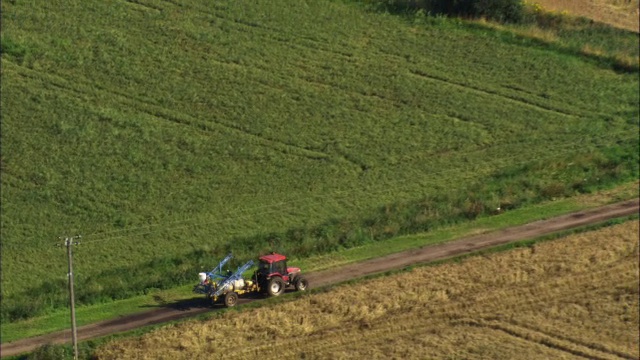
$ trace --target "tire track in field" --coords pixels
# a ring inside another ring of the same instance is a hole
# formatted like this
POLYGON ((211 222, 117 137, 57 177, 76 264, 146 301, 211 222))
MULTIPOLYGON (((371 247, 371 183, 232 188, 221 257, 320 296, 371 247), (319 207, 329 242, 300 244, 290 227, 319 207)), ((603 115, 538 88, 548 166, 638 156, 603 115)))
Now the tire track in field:
MULTIPOLYGON (((198 119, 184 113, 177 113, 149 100, 133 97, 127 94, 102 87, 97 85, 84 82, 85 89, 78 89, 69 84, 67 80, 58 76, 54 78, 51 74, 41 73, 24 68, 24 70, 43 76, 40 78, 17 71, 17 74, 32 80, 45 80, 55 88, 72 94, 76 97, 88 101, 88 94, 96 94, 95 88, 106 94, 114 95, 120 99, 120 103, 155 117, 170 121, 177 124, 188 126, 201 131, 216 132, 214 128, 198 119), (142 107, 131 100, 132 98, 147 107, 142 107)), ((361 171, 368 169, 372 165, 358 161, 348 154, 340 153, 333 154, 324 152, 320 149, 309 149, 296 144, 279 140, 251 132, 240 126, 214 119, 208 119, 213 123, 224 129, 256 139, 264 146, 270 148, 286 155, 300 156, 314 160, 327 160, 331 158, 349 163, 361 171)), ((211 58, 210 61, 237 69, 248 66, 231 62, 226 62, 211 58)), ((74 81, 78 84, 82 84, 82 81, 74 81)), ((258 68, 258 70, 267 71, 258 68)))
MULTIPOLYGON (((288 47, 296 49, 306 49, 338 56, 348 61, 353 61, 354 54, 346 49, 344 50, 337 50, 326 47, 330 43, 302 35, 298 36, 292 36, 287 32, 279 28, 268 26, 254 22, 237 18, 228 17, 216 12, 212 13, 199 11, 209 16, 226 21, 226 25, 231 25, 236 31, 249 34, 252 38, 256 35, 260 36, 262 40, 284 44, 288 47)), ((217 25, 214 21, 211 25, 217 25)))
MULTIPOLYGON (((266 146, 287 155, 293 155, 302 156, 314 160, 339 159, 354 166, 361 171, 365 171, 373 166, 369 164, 358 160, 353 156, 343 151, 339 151, 334 153, 325 152, 320 149, 314 149, 308 148, 292 143, 257 134, 249 131, 241 126, 214 119, 209 119, 214 123, 227 129, 234 130, 241 133, 246 136, 257 138, 264 142, 265 140, 279 146, 266 146), (294 148, 294 153, 288 150, 294 148)), ((183 113, 178 114, 165 108, 157 105, 147 104, 165 110, 163 111, 151 111, 141 110, 146 113, 156 117, 160 117, 173 122, 198 128, 205 131, 215 131, 204 123, 200 122, 195 118, 183 113)), ((238 68, 247 67, 247 66, 231 62, 226 62, 214 59, 209 60, 227 67, 238 68)), ((264 83, 259 83, 264 86, 264 83)), ((256 69, 256 67, 251 68, 256 69)))
MULTIPOLYGON (((560 299, 571 298, 581 299, 593 295, 600 290, 593 282, 593 278, 600 278, 604 275, 610 274, 617 277, 619 282, 621 274, 627 277, 629 281, 634 281, 634 274, 621 272, 627 264, 615 261, 605 268, 586 269, 580 273, 571 273, 569 277, 560 278, 550 282, 545 282, 545 278, 532 280, 521 284, 510 284, 509 293, 510 301, 506 302, 504 293, 492 290, 479 291, 475 286, 468 287, 468 280, 462 280, 458 283, 454 282, 452 287, 461 286, 464 290, 455 295, 455 299, 461 297, 467 299, 466 303, 450 303, 438 304, 437 311, 444 313, 457 313, 460 306, 473 306, 468 304, 483 304, 476 316, 486 319, 504 321, 501 317, 495 315, 503 312, 510 313, 522 312, 528 309, 533 310, 542 306, 546 306, 560 299), (569 292, 564 285, 569 280, 572 285, 590 284, 596 289, 579 288, 569 292), (510 299, 523 299, 520 301, 514 301, 510 299)), ((604 289, 601 293, 606 293, 610 289, 604 289)), ((428 316, 435 316, 434 312, 428 316)), ((632 254, 627 257, 636 256, 632 254)))
MULTIPOLYGON (((288 33, 278 28, 263 25, 252 21, 229 17, 225 16, 219 12, 211 12, 191 7, 193 9, 204 14, 223 20, 234 27, 236 31, 247 33, 254 37, 257 33, 264 40, 272 42, 279 42, 291 48, 306 49, 321 53, 326 53, 339 56, 348 61, 353 63, 357 57, 353 52, 330 49, 322 45, 327 45, 327 42, 314 39, 307 36, 300 36, 290 39, 285 38, 288 33), (274 33, 279 35, 279 37, 274 37, 274 33)), ((523 104, 536 109, 566 116, 575 117, 585 116, 535 103, 525 98, 506 95, 494 90, 483 89, 479 87, 457 83, 447 79, 427 74, 420 70, 409 70, 411 74, 428 79, 445 83, 450 85, 472 90, 482 94, 500 97, 516 103, 523 104)), ((378 49, 378 54, 399 60, 405 65, 409 63, 404 57, 384 51, 383 49, 378 49)), ((183 6, 170 0, 163 0, 178 6, 183 6)), ((363 94, 361 95, 379 97, 375 94, 363 94)), ((271 73, 272 71, 268 69, 263 69, 271 73)), ((137 0, 123 0, 126 1, 139 1, 137 0)))
MULTIPOLYGON (((303 76, 297 76, 286 73, 274 73, 273 69, 261 66, 258 64, 243 65, 232 61, 225 61, 213 58, 208 61, 227 67, 235 69, 247 69, 272 76, 275 76, 284 83, 290 83, 294 82, 310 84, 313 87, 319 87, 326 90, 333 91, 338 91, 347 94, 356 95, 368 99, 375 99, 386 103, 395 107, 399 107, 402 102, 390 99, 376 93, 365 93, 348 89, 339 85, 314 79, 311 75, 303 76)), ((290 94, 291 94, 293 89, 285 89, 279 88, 265 81, 259 79, 254 81, 260 85, 290 94)), ((306 73, 315 73, 308 68, 294 63, 292 66, 297 68, 306 73)), ((352 108, 364 113, 369 112, 354 108, 352 108)))
MULTIPOLYGON (((71 93, 78 98, 89 101, 89 94, 96 94, 100 92, 114 95, 119 98, 121 103, 152 116, 203 131, 217 132, 212 126, 184 113, 178 114, 152 101, 103 87, 97 84, 89 83, 78 79, 73 83, 82 85, 82 88, 75 88, 68 84, 67 80, 61 77, 28 69, 23 67, 22 70, 40 75, 41 77, 16 71, 17 74, 29 79, 37 81, 44 80, 57 89, 71 93), (141 107, 140 104, 145 104, 146 108, 141 107)), ((224 129, 234 131, 243 135, 258 139, 261 145, 285 154, 304 157, 314 160, 324 160, 332 158, 348 162, 361 171, 372 167, 367 163, 358 161, 346 153, 337 153, 333 154, 324 152, 320 149, 308 149, 295 144, 281 141, 253 133, 239 126, 235 126, 212 118, 213 123, 224 129)), ((292 76, 290 79, 310 82, 320 86, 342 91, 342 92, 362 96, 368 96, 359 92, 346 89, 336 85, 317 81, 312 81, 292 76)), ((512 143, 501 143, 497 145, 481 148, 482 151, 499 147, 506 147, 521 144, 520 140, 512 143)), ((237 64, 214 60, 218 63, 235 68, 245 66, 237 64)), ((394 101, 378 95, 373 95, 372 98, 395 104, 394 101)), ((454 120, 465 121, 449 115, 440 115, 454 120)), ((555 149, 559 151, 570 149, 568 145, 555 149)), ((470 153, 477 153, 478 149, 473 149, 470 153)), ((437 155, 446 155, 449 153, 440 153, 437 155)), ((465 154, 459 154, 462 158, 465 154)), ((259 83, 264 86, 264 83, 259 83)))
POLYGON ((172 0, 158 0, 164 2, 164 3, 168 3, 174 6, 182 8, 184 5, 176 1, 172 0))
MULTIPOLYGON (((352 63, 356 57, 353 53, 331 49, 322 47, 328 43, 307 37, 300 37, 289 40, 283 37, 274 37, 273 33, 287 35, 284 31, 279 29, 262 25, 254 22, 230 18, 222 15, 217 12, 213 13, 198 10, 206 14, 226 21, 230 24, 234 24, 237 31, 247 33, 253 36, 259 33, 263 40, 282 43, 292 48, 307 49, 317 52, 340 56, 352 63), (316 45, 314 46, 300 42, 300 38, 316 45), (260 28, 260 32, 255 31, 260 28)), ((461 84, 456 83, 442 78, 427 75, 418 71, 410 71, 415 75, 419 75, 467 89, 471 89, 481 93, 502 97, 518 103, 523 103, 536 108, 561 114, 568 116, 577 116, 577 115, 543 106, 527 101, 521 98, 507 96, 497 92, 461 84)), ((407 102, 403 101, 397 101, 383 96, 374 92, 368 93, 346 90, 334 84, 320 82, 313 80, 308 77, 292 77, 314 84, 322 84, 354 93, 367 98, 375 98, 383 101, 387 101, 396 106, 401 106, 407 102)), ((399 59, 406 64, 407 60, 397 55, 387 54, 387 56, 399 59)), ((238 66, 242 65, 230 62, 218 61, 222 64, 230 64, 238 66)), ((262 68, 261 70, 272 75, 273 71, 270 69, 262 68)), ((261 68, 253 63, 253 68, 261 68)), ((173 1, 163 0, 171 3, 173 1)), ((448 117, 455 117, 449 114, 448 117)), ((463 122, 465 120, 457 118, 463 122)))
MULTIPOLYGON (((296 82, 309 84, 313 87, 319 87, 326 90, 333 91, 338 91, 344 94, 353 95, 369 100, 380 101, 396 108, 407 106, 408 101, 392 99, 380 94, 374 90, 368 92, 364 92, 347 88, 340 84, 336 84, 328 81, 322 81, 317 79, 318 76, 316 71, 313 71, 314 68, 323 70, 320 61, 315 65, 307 66, 314 62, 302 59, 299 61, 304 61, 304 66, 297 62, 289 64, 305 73, 297 76, 291 74, 291 72, 277 74, 278 78, 287 83, 296 82)), ((256 64, 252 64, 251 68, 269 75, 275 75, 272 69, 264 68, 256 64)), ((363 113, 369 112, 355 107, 350 108, 363 113)), ((451 118, 455 118, 453 116, 442 114, 451 118)), ((260 83, 267 86, 272 86, 261 82, 260 83)), ((275 88, 279 90, 286 91, 286 90, 275 88)), ((464 121, 462 119, 457 120, 464 121)))
MULTIPOLYGON (((505 304, 499 301, 504 297, 500 294, 481 293, 474 297, 474 301, 495 305, 485 307, 487 315, 506 310, 516 310, 524 308, 534 308, 536 305, 552 303, 558 300, 568 298, 582 298, 581 295, 588 295, 598 291, 598 289, 577 289, 573 292, 563 291, 559 292, 553 291, 563 282, 567 282, 566 278, 561 278, 547 283, 535 284, 531 286, 524 285, 522 289, 512 289, 511 293, 514 297, 524 299, 520 301, 510 302, 505 304), (530 296, 535 293, 535 297, 530 296)), ((625 264, 618 262, 611 265, 605 268, 585 270, 583 273, 573 273, 570 281, 574 284, 592 284, 592 279, 597 275, 604 275, 609 274, 614 275, 619 278, 622 276, 627 276, 629 281, 634 281, 634 274, 619 271, 624 268, 625 264)))
MULTIPOLYGON (((399 108, 406 106, 410 106, 410 101, 405 99, 392 99, 380 94, 374 90, 366 92, 345 88, 344 86, 326 81, 322 81, 315 79, 313 74, 319 73, 313 71, 312 66, 323 71, 324 69, 321 62, 314 63, 312 56, 311 59, 303 58, 305 67, 297 63, 290 64, 308 74, 305 76, 296 76, 289 73, 284 73, 277 75, 287 81, 286 79, 302 82, 316 86, 333 90, 337 90, 347 94, 352 94, 367 99, 372 99, 384 102, 394 107, 399 108)), ((573 114, 553 109, 549 107, 544 107, 517 97, 511 97, 492 91, 455 83, 451 81, 440 78, 433 77, 431 78, 451 85, 455 85, 467 89, 471 89, 481 93, 506 98, 516 103, 525 104, 538 110, 542 110, 566 116, 580 116, 573 114)), ((311 50, 317 52, 327 52, 333 55, 338 54, 347 57, 348 61, 352 63, 357 62, 358 57, 354 55, 310 46, 299 46, 299 43, 295 43, 290 41, 277 39, 272 37, 265 37, 264 39, 270 41, 282 42, 293 48, 297 47, 311 50)), ((256 64, 251 64, 251 68, 273 76, 273 69, 269 69, 256 64)), ((439 115, 466 123, 471 122, 467 119, 461 118, 451 113, 444 113, 439 115)), ((213 60, 222 64, 228 64, 234 66, 244 66, 234 63, 230 63, 217 60, 213 60)), ((388 57, 396 58, 402 60, 405 65, 407 61, 395 55, 388 55, 388 57)), ((367 113, 367 111, 354 107, 356 111, 367 113)), ((417 108, 423 108, 418 103, 417 108)), ((473 122, 474 126, 479 123, 473 122)))
MULTIPOLYGON (((307 49, 316 52, 340 56, 352 63, 356 62, 357 57, 354 53, 340 51, 323 47, 327 43, 307 37, 300 37, 289 40, 283 37, 274 37, 272 33, 277 33, 283 35, 287 35, 284 31, 274 28, 254 23, 229 18, 216 14, 217 17, 239 25, 236 30, 254 35, 256 34, 256 29, 264 30, 266 33, 262 35, 263 40, 282 43, 291 48, 307 49), (305 39, 316 46, 300 42, 300 39, 305 39)), ((543 106, 530 101, 524 98, 502 94, 497 91, 479 88, 474 86, 457 83, 447 79, 427 74, 420 70, 409 70, 411 74, 421 77, 470 90, 486 95, 494 96, 531 107, 535 109, 565 116, 576 117, 584 116, 547 106, 543 106)), ((377 53, 382 56, 389 57, 405 66, 411 63, 405 58, 401 56, 387 52, 382 49, 378 49, 377 53)), ((367 94, 359 93, 364 96, 371 96, 386 101, 397 102, 376 94, 367 94)), ((308 79, 303 79, 305 80, 314 83, 308 79)))
POLYGON ((483 89, 475 86, 458 83, 444 78, 428 74, 421 70, 414 69, 409 71, 409 74, 418 78, 439 83, 473 92, 484 95, 495 97, 514 103, 522 105, 541 111, 548 112, 558 115, 570 117, 581 117, 581 115, 570 113, 565 111, 544 106, 528 101, 523 98, 505 95, 493 90, 483 89))
POLYGON ((588 359, 606 360, 615 359, 633 359, 633 356, 629 357, 626 354, 622 356, 608 352, 605 352, 570 341, 565 340, 556 336, 545 333, 539 331, 521 327, 513 324, 508 324, 501 321, 482 319, 470 319, 466 320, 458 320, 451 325, 458 325, 489 329, 505 333, 519 339, 539 344, 557 350, 588 359))
MULTIPOLYGON (((343 51, 328 48, 321 45, 328 45, 330 41, 324 41, 303 35, 298 35, 290 36, 291 33, 276 27, 268 26, 257 22, 234 17, 226 12, 229 9, 218 4, 213 4, 206 9, 194 6, 189 6, 175 2, 174 0, 158 0, 170 3, 176 6, 196 11, 210 18, 214 18, 222 20, 233 27, 239 32, 249 33, 252 37, 258 35, 264 40, 281 43, 293 48, 306 49, 337 55, 350 61, 355 55, 349 51, 350 47, 344 47, 343 51), (314 46, 299 42, 302 40, 317 46, 314 46), (211 11, 212 8, 217 11, 211 11), (274 36, 276 33, 279 37, 274 36)), ((219 27, 215 21, 208 20, 212 26, 219 27)), ((132 0, 123 0, 127 2, 132 0)))
POLYGON ((365 93, 358 91, 345 88, 339 85, 328 82, 318 80, 311 77, 311 75, 306 76, 293 76, 290 78, 323 88, 330 90, 337 90, 344 93, 356 95, 368 99, 373 99, 387 103, 397 108, 401 107, 404 103, 401 101, 397 101, 386 97, 375 92, 365 93))
POLYGON ((486 321, 494 321, 503 323, 512 326, 539 333, 554 338, 584 347, 594 351, 604 353, 623 359, 634 359, 635 356, 615 350, 606 348, 606 347, 596 343, 589 343, 579 340, 562 335, 553 333, 539 329, 535 327, 521 323, 512 319, 507 321, 497 318, 485 318, 486 321))
MULTIPOLYGON (((142 7, 147 8, 147 10, 152 10, 160 12, 164 11, 165 9, 161 6, 156 5, 149 2, 144 2, 140 0, 122 0, 122 1, 135 5, 142 7)), ((156 2, 163 3, 171 4, 171 6, 182 8, 184 5, 176 1, 172 0, 156 0, 156 2)))
MULTIPOLYGON (((519 103, 523 102, 528 105, 535 108, 542 108, 540 110, 558 113, 564 116, 579 117, 583 117, 587 116, 584 111, 579 112, 584 109, 574 108, 570 110, 561 110, 548 106, 543 106, 528 99, 527 97, 513 96, 502 94, 497 90, 491 90, 485 89, 475 86, 458 83, 447 79, 443 77, 438 77, 426 74, 423 70, 408 70, 414 75, 418 77, 424 77, 431 80, 443 82, 453 86, 458 86, 464 88, 470 88, 481 93, 485 93, 491 95, 506 98, 514 102, 519 103)), ((396 62, 400 64, 405 68, 420 66, 416 61, 411 61, 404 56, 393 53, 383 48, 376 48, 378 55, 392 59, 396 59, 396 62)), ((530 90, 511 85, 499 85, 497 86, 516 91, 521 92, 530 96, 541 97, 530 90)), ((594 114, 604 116, 608 114, 601 114, 591 111, 587 111, 587 114, 594 114)))
POLYGON ((2 63, 15 66, 16 74, 26 79, 38 82, 45 82, 54 87, 61 90, 75 93, 77 97, 80 97, 84 100, 89 100, 89 95, 96 95, 96 89, 102 92, 114 95, 120 98, 124 98, 153 106, 160 106, 152 100, 113 89, 108 89, 95 82, 89 82, 81 78, 77 78, 72 81, 67 80, 63 75, 58 75, 51 73, 33 70, 23 66, 11 63, 11 61, 6 60, 2 63), (75 89, 70 83, 78 85, 75 89))
MULTIPOLYGON (((358 95, 365 98, 372 98, 389 103, 396 107, 406 105, 406 101, 390 99, 375 92, 366 93, 345 88, 339 85, 312 79, 311 76, 297 76, 289 75, 290 72, 278 74, 285 81, 292 79, 337 90, 348 93, 358 95)), ((294 41, 298 39, 287 40, 282 38, 275 38, 272 36, 265 36, 263 39, 267 41, 276 42, 284 44, 291 48, 305 49, 320 53, 326 53, 343 57, 351 63, 354 63, 357 58, 354 54, 315 46, 311 46, 294 41)), ((270 75, 274 75, 273 69, 261 66, 258 64, 251 64, 251 66, 242 65, 235 63, 212 59, 213 61, 224 65, 228 65, 251 68, 270 75)), ((314 63, 315 68, 321 69, 325 63, 318 61, 314 61, 313 57, 302 57, 298 59, 306 65, 314 63)), ((297 63, 290 64, 306 73, 314 74, 318 73, 297 63)), ((319 45, 321 41, 303 38, 319 45)), ((253 35, 255 31, 245 31, 253 35)), ((272 31, 283 33, 275 29, 272 31)), ((250 28, 255 29, 255 27, 250 28)))
POLYGON ((134 6, 135 7, 141 10, 152 11, 157 12, 161 12, 163 9, 154 5, 138 0, 121 0, 123 1, 128 5, 134 6))
MULTIPOLYGON (((272 31, 281 35, 279 36, 275 36, 271 33, 266 33, 261 35, 262 39, 271 42, 283 44, 290 48, 301 50, 310 50, 313 52, 328 54, 332 56, 337 56, 349 62, 353 62, 355 55, 349 52, 332 49, 326 46, 328 43, 302 36, 289 39, 284 31, 273 28, 269 28, 258 25, 250 25, 238 20, 226 20, 249 27, 253 30, 257 28, 263 29, 267 31, 272 31)), ((249 29, 239 27, 237 31, 247 33, 253 36, 256 35, 256 31, 248 31, 249 29)))
MULTIPOLYGON (((15 65, 20 71, 15 71, 19 75, 38 82, 45 81, 57 89, 71 93, 76 97, 85 100, 89 100, 88 94, 96 94, 101 92, 113 95, 120 98, 120 102, 149 115, 203 131, 217 131, 208 124, 200 122, 196 119, 185 114, 175 115, 170 114, 171 110, 165 108, 149 99, 146 99, 103 87, 99 85, 76 79, 74 83, 82 86, 79 88, 69 85, 67 80, 59 76, 39 72, 15 65), (138 103, 146 105, 147 109, 142 109, 138 103)), ((324 152, 320 149, 308 149, 295 144, 281 141, 253 133, 239 126, 234 126, 218 120, 211 121, 223 129, 230 130, 257 139, 262 145, 287 155, 301 156, 315 160, 338 159, 350 163, 358 169, 363 170, 371 166, 368 164, 354 160, 344 154, 332 154, 324 152)), ((315 81, 309 81, 321 86, 339 90, 345 93, 351 93, 362 96, 367 96, 359 92, 348 90, 336 85, 315 81)), ((485 150, 500 147, 506 147, 520 143, 518 140, 513 143, 502 143, 498 145, 486 147, 480 150, 485 150)), ((214 60, 222 64, 233 67, 242 67, 242 65, 214 60)), ((394 103, 393 101, 382 96, 371 96, 379 100, 394 103)), ((570 149, 569 145, 557 149, 558 151, 570 149)), ((290 77, 290 79, 304 81, 306 80, 296 77, 290 77)), ((441 115, 450 118, 465 121, 449 115, 441 115)), ((476 153, 479 149, 474 149, 471 153, 476 153)), ((12 64, 9 60, 4 64, 12 64)), ((262 86, 266 84, 260 82, 262 86)))
MULTIPOLYGON (((293 76, 289 76, 285 74, 277 74, 272 71, 255 64, 251 64, 250 66, 241 64, 231 61, 225 61, 212 58, 208 60, 221 66, 230 68, 230 69, 247 71, 246 69, 264 74, 268 74, 273 77, 277 78, 278 82, 271 83, 263 78, 256 77, 251 79, 258 86, 262 87, 268 91, 276 91, 290 98, 291 101, 300 102, 301 100, 294 95, 295 88, 293 86, 287 87, 279 85, 282 84, 288 84, 290 85, 295 82, 310 83, 299 77, 293 76)), ((321 84, 325 87, 335 90, 340 90, 346 93, 352 93, 357 95, 366 96, 366 95, 356 92, 350 92, 339 87, 320 82, 317 84, 321 84)), ((350 109, 365 114, 370 114, 370 112, 356 107, 350 107, 350 109)), ((317 146, 314 150, 322 152, 317 146)), ((304 69, 303 70, 308 71, 308 69, 304 69)))
MULTIPOLYGON (((382 339, 389 337, 395 337, 398 332, 417 335, 424 331, 424 327, 420 324, 406 323, 389 323, 384 320, 384 324, 377 326, 377 319, 359 319, 347 327, 340 325, 332 327, 322 327, 321 329, 307 333, 301 336, 289 337, 282 341, 286 344, 286 348, 291 352, 288 354, 301 356, 301 354, 295 352, 295 349, 307 349, 304 345, 310 343, 314 344, 314 349, 327 349, 332 355, 341 350, 345 350, 348 354, 353 347, 353 339, 348 336, 340 336, 335 334, 341 334, 348 333, 354 328, 362 330, 366 330, 366 338, 370 338, 374 339, 378 342, 382 339)), ((237 355, 246 354, 252 355, 271 354, 274 348, 273 343, 263 345, 253 346, 249 348, 239 349, 237 355)), ((314 351, 310 349, 306 351, 300 351, 308 355, 318 355, 320 356, 327 355, 326 351, 314 351)), ((277 344, 279 338, 274 336, 274 340, 277 344)), ((305 319, 298 322, 303 325, 305 319)))
MULTIPOLYGON (((498 293, 488 293, 488 296, 473 297, 473 302, 485 304, 478 315, 482 321, 500 323, 513 327, 526 329, 531 332, 542 334, 547 337, 596 352, 600 358, 611 358, 634 359, 633 355, 612 349, 600 344, 583 341, 559 334, 552 333, 517 321, 510 317, 495 316, 496 313, 527 313, 547 305, 562 303, 560 300, 584 299, 593 297, 595 292, 603 296, 610 295, 611 289, 601 289, 598 284, 593 284, 593 278, 607 278, 610 273, 612 278, 616 276, 618 284, 634 283, 638 280, 631 271, 624 271, 629 264, 619 260, 630 260, 635 259, 635 254, 628 254, 612 261, 603 268, 585 269, 579 273, 572 273, 546 284, 543 279, 528 287, 525 283, 522 289, 511 289, 508 297, 523 300, 514 302, 504 301, 504 294, 498 293), (580 288, 568 291, 564 285, 567 281, 580 288), (554 289, 565 289, 559 292, 554 289)), ((526 337, 518 336, 530 340, 531 336, 526 337)))
MULTIPOLYGON (((180 125, 184 125, 197 130, 209 132, 225 132, 255 139, 259 144, 287 155, 299 156, 315 160, 325 160, 331 158, 330 154, 308 149, 301 146, 253 133, 240 126, 227 123, 221 120, 209 119, 212 123, 207 123, 184 113, 177 113, 164 107, 148 101, 134 98, 126 94, 92 85, 92 89, 80 89, 70 85, 66 79, 48 74, 37 73, 43 77, 34 76, 25 72, 37 72, 30 70, 23 72, 25 68, 15 72, 29 80, 45 80, 49 85, 84 101, 90 97, 95 98, 99 92, 118 98, 119 105, 124 105, 157 118, 163 119, 180 125)), ((77 85, 83 82, 76 81, 77 85)))
POLYGON ((203 122, 198 119, 184 113, 177 113, 162 107, 151 108, 143 109, 138 107, 137 109, 149 115, 181 125, 185 125, 191 128, 206 132, 221 133, 225 132, 251 138, 257 140, 258 144, 279 152, 286 155, 291 155, 303 157, 313 160, 325 160, 331 158, 329 154, 307 149, 298 145, 281 141, 261 135, 253 133, 240 126, 224 122, 220 120, 210 119, 211 123, 207 123, 203 122))

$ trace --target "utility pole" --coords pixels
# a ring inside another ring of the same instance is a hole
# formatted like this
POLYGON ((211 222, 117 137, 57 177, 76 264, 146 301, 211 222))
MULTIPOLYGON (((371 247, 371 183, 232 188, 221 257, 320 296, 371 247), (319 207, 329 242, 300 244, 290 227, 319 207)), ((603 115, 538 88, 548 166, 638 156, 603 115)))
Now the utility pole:
POLYGON ((67 247, 68 267, 69 286, 70 300, 71 315, 72 331, 72 336, 74 355, 74 360, 78 359, 77 332, 75 310, 74 287, 73 262, 73 257, 72 246, 80 244, 76 240, 82 237, 79 235, 73 237, 66 237, 64 245, 67 247))

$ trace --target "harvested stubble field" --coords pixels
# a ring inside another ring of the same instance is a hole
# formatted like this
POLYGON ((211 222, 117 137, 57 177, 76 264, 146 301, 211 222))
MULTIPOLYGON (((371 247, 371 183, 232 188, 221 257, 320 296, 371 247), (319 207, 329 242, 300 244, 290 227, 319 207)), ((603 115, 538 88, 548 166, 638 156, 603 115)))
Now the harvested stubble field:
POLYGON ((531 359, 583 358, 600 359, 639 358, 638 221, 630 222, 506 252, 468 258, 460 262, 421 268, 389 277, 383 277, 337 288, 325 293, 313 294, 276 306, 227 313, 209 321, 184 323, 167 327, 138 338, 106 344, 96 352, 100 359, 174 359, 199 358, 213 354, 233 354, 234 358, 250 359, 301 358, 350 358, 531 359))
POLYGON ((533 1, 539 4, 546 9, 551 11, 566 12, 574 15, 581 16, 635 32, 640 32, 639 6, 640 2, 636 0, 541 0, 533 1))

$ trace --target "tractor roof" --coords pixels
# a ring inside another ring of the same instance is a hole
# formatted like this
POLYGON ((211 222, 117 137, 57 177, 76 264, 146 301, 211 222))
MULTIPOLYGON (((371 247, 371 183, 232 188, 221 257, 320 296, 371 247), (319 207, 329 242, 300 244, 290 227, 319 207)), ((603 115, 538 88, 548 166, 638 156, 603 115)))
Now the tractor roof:
POLYGON ((274 253, 273 253, 271 254, 263 256, 262 256, 258 259, 269 263, 271 263, 279 261, 286 260, 286 256, 274 253))

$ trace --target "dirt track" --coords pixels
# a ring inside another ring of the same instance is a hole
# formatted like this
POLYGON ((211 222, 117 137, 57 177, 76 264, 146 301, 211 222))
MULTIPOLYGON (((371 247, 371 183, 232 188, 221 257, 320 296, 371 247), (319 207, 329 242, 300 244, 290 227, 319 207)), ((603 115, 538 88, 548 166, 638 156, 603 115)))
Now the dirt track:
MULTIPOLYGON (((464 238, 455 241, 394 254, 326 271, 307 274, 308 279, 314 288, 338 283, 363 276, 405 267, 414 264, 427 262, 467 253, 506 243, 534 238, 555 232, 583 226, 637 213, 640 209, 639 198, 591 210, 579 212, 498 231, 464 238)), ((78 329, 78 337, 80 341, 134 329, 140 327, 188 317, 214 310, 194 302, 176 305, 172 305, 129 316, 124 316, 116 319, 83 326, 78 329)), ((62 343, 71 342, 70 330, 66 330, 1 345, 0 356, 9 356, 31 351, 41 345, 48 343, 62 343)), ((241 299, 240 304, 256 300, 250 299, 241 299)))

